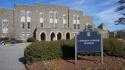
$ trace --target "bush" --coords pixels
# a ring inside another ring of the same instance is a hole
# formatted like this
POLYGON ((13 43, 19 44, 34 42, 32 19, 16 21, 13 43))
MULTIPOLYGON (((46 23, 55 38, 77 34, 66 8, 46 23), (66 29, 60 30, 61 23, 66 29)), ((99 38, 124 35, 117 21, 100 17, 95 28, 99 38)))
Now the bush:
POLYGON ((60 45, 58 42, 54 41, 49 42, 45 41, 41 41, 43 42, 34 42, 28 46, 25 50, 24 55, 26 59, 26 61, 30 62, 35 61, 43 61, 57 59, 63 56, 60 55, 62 55, 60 45))
POLYGON ((31 37, 27 39, 27 42, 35 42, 37 40, 35 38, 31 37))
POLYGON ((0 42, 1 41, 9 42, 10 40, 10 38, 6 37, 2 38, 0 38, 0 42))
POLYGON ((74 59, 75 57, 75 43, 74 39, 70 40, 62 40, 63 43, 61 47, 62 47, 63 57, 65 59, 74 59))
MULTIPOLYGON (((26 59, 26 61, 30 62, 37 61, 43 61, 56 59, 64 57, 62 58, 67 59, 74 59, 75 51, 75 43, 74 41, 76 40, 62 40, 58 41, 51 41, 47 42, 49 41, 34 42, 28 46, 25 50, 24 55, 26 59)), ((125 47, 124 47, 122 42, 121 42, 117 39, 109 38, 111 39, 104 39, 104 53, 106 53, 108 55, 124 57, 125 55, 125 47)))
POLYGON ((108 38, 110 39, 105 39, 104 42, 104 52, 109 55, 116 56, 124 57, 125 55, 125 47, 123 46, 123 42, 120 42, 118 39, 114 38, 108 38))

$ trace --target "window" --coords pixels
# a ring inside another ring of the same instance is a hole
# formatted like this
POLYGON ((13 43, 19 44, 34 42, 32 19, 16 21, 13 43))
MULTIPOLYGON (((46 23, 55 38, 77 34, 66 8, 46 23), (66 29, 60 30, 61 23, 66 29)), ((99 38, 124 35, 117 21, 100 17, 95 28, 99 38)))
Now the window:
POLYGON ((29 30, 30 28, 30 22, 27 22, 28 28, 29 30))
POLYGON ((31 22, 31 17, 27 17, 27 22, 31 22))
POLYGON ((22 28, 25 28, 25 24, 26 23, 22 22, 22 28))
POLYGON ((54 23, 57 23, 58 22, 56 18, 54 21, 54 23))
POLYGON ((43 23, 44 21, 44 19, 42 18, 40 18, 40 23, 43 23))
POLYGON ((78 22, 75 20, 73 20, 73 24, 76 24, 78 22))
POLYGON ((40 24, 42 28, 43 26, 44 19, 42 18, 40 18, 40 24))
POLYGON ((78 29, 80 29, 80 25, 79 24, 77 25, 78 29))
POLYGON ((74 24, 74 29, 80 29, 80 24, 74 24))
POLYGON ((74 24, 74 29, 76 29, 76 24, 74 24))
POLYGON ((53 19, 51 17, 50 19, 50 23, 53 23, 53 19))
POLYGON ((27 17, 27 28, 30 29, 31 21, 31 17, 27 17))
POLYGON ((77 20, 77 24, 80 24, 80 22, 81 21, 77 20))
POLYGON ((7 19, 3 19, 2 22, 2 32, 4 33, 8 33, 8 20, 7 19))
POLYGON ((21 18, 21 22, 25 22, 25 16, 22 16, 21 18))
POLYGON ((43 23, 39 23, 41 24, 41 27, 43 27, 43 23))
POLYGON ((63 23, 64 24, 66 24, 66 18, 65 20, 66 16, 64 13, 62 17, 63 23))
POLYGON ((64 18, 63 20, 63 24, 66 24, 66 20, 64 18))

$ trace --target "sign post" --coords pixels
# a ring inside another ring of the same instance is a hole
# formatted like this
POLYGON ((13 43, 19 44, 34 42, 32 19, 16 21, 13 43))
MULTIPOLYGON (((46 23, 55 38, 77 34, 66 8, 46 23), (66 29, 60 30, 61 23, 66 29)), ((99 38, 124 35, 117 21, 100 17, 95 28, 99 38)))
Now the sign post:
POLYGON ((101 55, 101 62, 103 65, 103 39, 101 35, 98 31, 92 30, 82 30, 84 31, 80 31, 75 37, 75 64, 77 62, 77 58, 78 54, 87 54, 100 53, 101 55))
POLYGON ((76 67, 77 63, 77 35, 75 35, 75 68, 77 68, 77 65, 76 67))
POLYGON ((103 65, 103 57, 104 59, 103 52, 103 39, 101 35, 101 62, 103 65))
POLYGON ((77 62, 77 39, 76 41, 77 37, 76 35, 75 38, 75 59, 77 62))

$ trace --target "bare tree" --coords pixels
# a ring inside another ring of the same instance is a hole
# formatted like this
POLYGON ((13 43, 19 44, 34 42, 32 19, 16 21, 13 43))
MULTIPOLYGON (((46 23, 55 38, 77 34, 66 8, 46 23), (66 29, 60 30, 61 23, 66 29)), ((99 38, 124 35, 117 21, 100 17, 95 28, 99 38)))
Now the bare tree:
POLYGON ((118 2, 118 6, 116 10, 116 11, 121 13, 124 17, 117 18, 119 19, 115 21, 117 24, 124 24, 125 26, 125 0, 119 0, 118 2))

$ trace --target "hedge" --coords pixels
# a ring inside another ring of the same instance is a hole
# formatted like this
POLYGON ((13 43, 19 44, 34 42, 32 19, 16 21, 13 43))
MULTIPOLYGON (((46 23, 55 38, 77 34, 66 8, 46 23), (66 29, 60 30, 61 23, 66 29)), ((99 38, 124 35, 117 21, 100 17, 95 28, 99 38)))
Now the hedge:
POLYGON ((104 39, 104 45, 103 43, 104 48, 104 52, 108 55, 115 56, 125 57, 125 47, 124 42, 119 41, 117 38, 110 38, 108 39, 104 39))
POLYGON ((49 60, 58 59, 63 56, 61 56, 62 54, 60 46, 59 48, 60 44, 55 41, 47 42, 48 41, 43 41, 41 42, 34 42, 28 46, 27 47, 25 50, 24 55, 26 59, 26 61, 30 62, 37 61, 44 61, 49 60))
POLYGON ((63 43, 61 46, 63 59, 74 59, 75 57, 75 43, 74 39, 70 40, 64 40, 60 41, 63 43))
MULTIPOLYGON (((68 59, 74 59, 75 49, 74 50, 75 44, 74 40, 61 40, 59 41, 53 41, 47 42, 49 41, 45 41, 37 42, 39 41, 34 42, 28 46, 26 48, 24 53, 26 60, 26 61, 30 62, 37 61, 43 61, 57 59, 61 58, 68 59)), ((103 43, 104 49, 104 53, 108 55, 115 56, 125 57, 125 45, 124 47, 123 42, 121 42, 117 39, 111 38, 107 39, 104 39, 103 43)))
POLYGON ((31 37, 27 39, 27 42, 35 42, 37 40, 35 38, 31 37))

